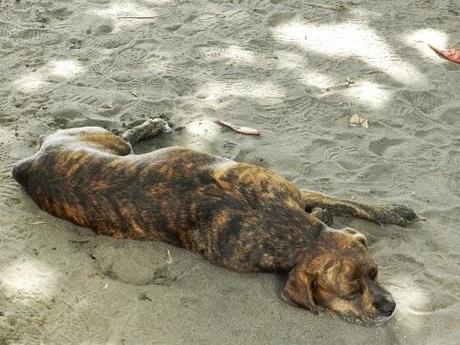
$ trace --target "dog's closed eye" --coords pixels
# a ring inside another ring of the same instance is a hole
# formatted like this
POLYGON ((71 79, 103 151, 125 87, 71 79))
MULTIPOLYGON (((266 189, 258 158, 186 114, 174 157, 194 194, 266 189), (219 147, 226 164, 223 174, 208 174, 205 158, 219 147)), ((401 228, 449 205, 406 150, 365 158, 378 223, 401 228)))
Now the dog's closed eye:
POLYGON ((341 294, 340 297, 347 300, 353 300, 359 297, 363 294, 364 289, 363 287, 363 283, 360 278, 356 275, 353 275, 353 277, 351 281, 348 285, 348 287, 345 293, 341 294))
POLYGON ((344 299, 347 300, 354 300, 361 296, 362 295, 362 291, 360 290, 356 290, 354 291, 349 293, 341 297, 344 299))

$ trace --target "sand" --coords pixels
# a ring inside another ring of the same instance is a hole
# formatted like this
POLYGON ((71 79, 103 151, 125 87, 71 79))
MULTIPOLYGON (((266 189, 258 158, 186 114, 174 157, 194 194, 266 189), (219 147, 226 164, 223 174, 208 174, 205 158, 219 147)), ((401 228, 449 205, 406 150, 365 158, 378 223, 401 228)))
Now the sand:
POLYGON ((437 57, 424 43, 444 48, 460 45, 460 9, 458 0, 327 1, 271 0, 244 1, 156 0, 42 0, 1 1, 0 7, 0 344, 440 344, 458 344, 460 333, 460 258, 459 249, 460 197, 460 67, 437 57), (374 225, 364 221, 337 218, 335 226, 352 225, 367 235, 380 269, 380 281, 388 287, 398 303, 396 317, 383 327, 367 327, 346 323, 325 313, 316 316, 283 303, 278 296, 279 281, 271 274, 238 274, 216 267, 190 252, 155 242, 122 241, 100 236, 41 212, 11 178, 11 163, 34 152, 38 137, 58 129, 95 124, 121 132, 128 124, 154 116, 169 116, 176 130, 137 146, 137 153, 178 143, 239 160, 264 165, 306 188, 373 201, 381 200, 406 204, 428 219, 406 228, 374 225), (215 118, 261 130, 261 137, 244 136, 214 124, 215 118), (348 126, 354 113, 368 120, 369 128, 348 126))

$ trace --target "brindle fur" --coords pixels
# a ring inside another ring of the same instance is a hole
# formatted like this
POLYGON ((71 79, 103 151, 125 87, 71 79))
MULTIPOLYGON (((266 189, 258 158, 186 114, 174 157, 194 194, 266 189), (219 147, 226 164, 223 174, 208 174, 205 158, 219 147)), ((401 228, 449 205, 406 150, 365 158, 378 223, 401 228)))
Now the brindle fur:
POLYGON ((284 296, 292 303, 315 311, 318 304, 342 314, 377 322, 381 317, 377 304, 391 300, 391 296, 375 282, 375 264, 367 249, 364 236, 353 230, 333 230, 313 215, 332 221, 323 207, 337 213, 360 217, 376 222, 387 222, 405 225, 415 217, 413 211, 398 205, 373 207, 353 201, 331 197, 317 192, 302 191, 288 181, 264 168, 180 147, 164 148, 144 155, 133 155, 130 144, 121 138, 99 127, 86 127, 68 130, 60 130, 44 139, 38 153, 15 164, 12 175, 23 186, 38 206, 53 215, 113 237, 142 240, 159 240, 197 252, 216 264, 235 271, 246 272, 291 272, 284 290, 284 296), (359 289, 359 298, 351 300, 347 294, 359 289))

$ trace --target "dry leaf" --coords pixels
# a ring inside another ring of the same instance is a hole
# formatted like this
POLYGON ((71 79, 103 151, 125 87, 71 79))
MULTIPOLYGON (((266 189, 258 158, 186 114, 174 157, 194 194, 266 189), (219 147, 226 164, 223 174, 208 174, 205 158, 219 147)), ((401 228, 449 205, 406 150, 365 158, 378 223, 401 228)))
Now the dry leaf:
POLYGON ((450 61, 455 63, 460 64, 460 47, 443 50, 433 47, 435 46, 429 45, 430 48, 436 53, 440 56, 450 61))
POLYGON ((364 128, 369 128, 369 124, 367 119, 365 119, 359 115, 357 114, 353 114, 349 120, 349 124, 351 127, 355 127, 360 126, 364 128))
POLYGON ((228 122, 222 120, 218 120, 217 122, 222 125, 231 129, 239 133, 249 135, 260 135, 260 131, 252 128, 235 125, 228 122))

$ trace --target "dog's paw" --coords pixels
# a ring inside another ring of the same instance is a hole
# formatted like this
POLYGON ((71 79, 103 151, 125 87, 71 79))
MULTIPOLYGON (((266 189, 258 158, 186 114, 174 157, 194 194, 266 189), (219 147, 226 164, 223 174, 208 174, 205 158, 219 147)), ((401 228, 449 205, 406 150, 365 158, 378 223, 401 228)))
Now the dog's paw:
POLYGON ((394 224, 402 226, 407 226, 418 217, 415 211, 403 205, 395 204, 387 204, 379 206, 379 210, 376 215, 375 219, 377 223, 383 223, 394 224))
POLYGON ((316 207, 311 210, 310 214, 318 219, 327 225, 330 226, 333 224, 333 217, 332 213, 328 209, 317 207, 316 207))

